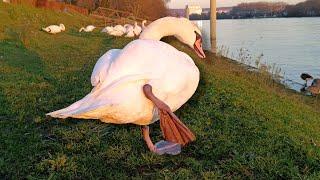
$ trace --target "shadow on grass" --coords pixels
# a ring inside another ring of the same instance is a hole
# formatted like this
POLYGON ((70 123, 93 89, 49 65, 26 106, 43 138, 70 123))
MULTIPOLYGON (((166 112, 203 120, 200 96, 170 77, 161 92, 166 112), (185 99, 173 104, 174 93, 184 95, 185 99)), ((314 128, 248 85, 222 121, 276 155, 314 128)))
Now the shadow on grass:
POLYGON ((101 33, 99 29, 96 29, 92 32, 80 32, 76 29, 72 28, 74 29, 67 30, 69 31, 65 32, 69 35, 76 37, 86 38, 88 39, 100 37, 98 38, 106 38, 104 37, 109 36, 105 33, 101 33))
POLYGON ((4 62, 8 65, 14 68, 17 68, 23 70, 28 73, 36 75, 42 75, 43 73, 44 66, 42 60, 37 54, 36 52, 33 52, 29 50, 24 46, 22 42, 21 42, 14 41, 6 39, 8 40, 4 40, 0 41, 0 54, 2 54, 3 55, 2 60, 4 62))

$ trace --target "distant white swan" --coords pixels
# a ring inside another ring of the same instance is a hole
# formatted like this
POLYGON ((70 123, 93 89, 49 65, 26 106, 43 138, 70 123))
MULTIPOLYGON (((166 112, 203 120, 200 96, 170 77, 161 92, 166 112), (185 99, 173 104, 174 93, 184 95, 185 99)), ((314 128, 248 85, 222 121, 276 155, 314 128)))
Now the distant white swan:
POLYGON ((103 33, 108 33, 112 31, 113 31, 113 27, 112 26, 108 26, 104 28, 100 31, 103 33))
POLYGON ((147 20, 143 20, 142 23, 142 32, 146 27, 146 25, 145 25, 147 22, 147 20))
POLYGON ((79 32, 83 32, 81 31, 88 32, 92 32, 96 27, 92 25, 90 25, 86 26, 84 29, 84 27, 80 28, 79 32))
POLYGON ((124 25, 124 26, 126 29, 126 36, 124 37, 129 37, 130 38, 135 37, 134 31, 134 27, 132 25, 128 24, 124 25))
POLYGON ((127 33, 127 31, 125 27, 121 25, 117 25, 113 27, 112 26, 108 26, 104 28, 101 32, 105 32, 112 36, 122 36, 127 33))
POLYGON ((125 34, 125 32, 121 31, 120 31, 113 29, 112 31, 108 32, 109 35, 116 36, 121 36, 125 34))
POLYGON ((124 27, 125 28, 127 29, 131 27, 135 27, 133 25, 129 24, 125 24, 124 27))
POLYGON ((59 33, 63 31, 65 31, 65 27, 64 24, 60 24, 59 26, 57 25, 51 25, 45 28, 42 28, 42 30, 46 32, 51 34, 55 34, 59 33))
POLYGON ((124 33, 126 33, 126 28, 124 26, 120 25, 116 25, 116 27, 115 25, 113 29, 116 31, 120 31, 124 33))
POLYGON ((142 31, 142 28, 137 24, 139 23, 135 22, 134 29, 134 34, 137 36, 139 36, 142 31))

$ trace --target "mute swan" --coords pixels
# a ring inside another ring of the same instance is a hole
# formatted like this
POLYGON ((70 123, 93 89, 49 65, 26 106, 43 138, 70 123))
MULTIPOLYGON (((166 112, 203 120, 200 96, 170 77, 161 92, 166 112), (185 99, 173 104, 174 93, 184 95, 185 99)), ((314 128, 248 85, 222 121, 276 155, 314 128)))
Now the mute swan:
POLYGON ((147 23, 147 20, 143 20, 142 23, 142 31, 146 28, 145 24, 147 23))
POLYGON ((174 35, 182 42, 194 49, 198 56, 205 59, 205 55, 202 49, 202 39, 200 30, 187 19, 183 18, 166 17, 155 21, 149 25, 137 40, 132 41, 122 49, 114 49, 109 51, 99 59, 94 68, 91 78, 91 82, 94 87, 92 91, 82 99, 78 101, 66 108, 46 114, 58 118, 69 118, 98 119, 105 123, 124 124, 130 123, 141 125, 144 138, 149 149, 158 154, 178 154, 181 147, 194 140, 196 136, 172 113, 183 105, 193 95, 197 88, 199 80, 199 71, 197 67, 190 56, 183 52, 164 42, 160 41, 161 37, 174 35), (150 139, 148 126, 158 120, 160 116, 160 126, 166 141, 161 141, 154 145, 150 139))
POLYGON ((123 26, 126 30, 127 32, 128 30, 129 29, 134 28, 134 26, 130 24, 126 24, 123 26))
POLYGON ((120 31, 121 32, 126 33, 126 28, 124 26, 120 25, 116 25, 113 29, 116 31, 120 31))
POLYGON ((123 31, 113 30, 107 33, 110 35, 115 36, 121 36, 125 34, 123 31))
POLYGON ((128 25, 124 25, 124 26, 126 29, 126 36, 124 37, 128 37, 131 38, 135 36, 134 31, 134 29, 132 25, 126 24, 128 25))
POLYGON ((99 32, 104 33, 108 32, 107 27, 104 28, 99 32))
POLYGON ((59 33, 63 31, 65 31, 65 27, 64 24, 60 24, 59 26, 57 25, 51 25, 45 28, 42 28, 42 30, 46 32, 51 34, 55 34, 59 33))
POLYGON ((137 22, 135 22, 134 28, 134 32, 136 36, 139 36, 142 31, 142 28, 139 26, 137 22))
POLYGON ((125 34, 126 32, 126 28, 121 25, 117 25, 114 27, 105 27, 108 29, 106 29, 108 34, 114 36, 121 36, 125 34))
POLYGON ((113 31, 113 27, 112 26, 108 26, 104 28, 100 31, 104 33, 108 33, 112 31, 113 31))
POLYGON ((90 25, 86 26, 84 29, 84 27, 80 28, 79 32, 83 32, 81 31, 88 32, 92 32, 96 27, 92 25, 90 25))

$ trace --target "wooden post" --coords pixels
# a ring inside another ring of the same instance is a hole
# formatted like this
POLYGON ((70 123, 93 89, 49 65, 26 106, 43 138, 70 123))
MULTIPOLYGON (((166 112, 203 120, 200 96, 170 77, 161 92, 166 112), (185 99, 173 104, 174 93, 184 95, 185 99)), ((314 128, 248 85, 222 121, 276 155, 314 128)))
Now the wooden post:
POLYGON ((185 16, 188 20, 190 15, 189 7, 190 6, 186 5, 185 12, 185 16))
POLYGON ((212 53, 216 53, 217 51, 216 34, 216 17, 217 19, 216 14, 217 14, 216 11, 216 0, 210 0, 210 12, 211 10, 210 18, 211 16, 210 25, 210 33, 211 47, 211 51, 212 53))

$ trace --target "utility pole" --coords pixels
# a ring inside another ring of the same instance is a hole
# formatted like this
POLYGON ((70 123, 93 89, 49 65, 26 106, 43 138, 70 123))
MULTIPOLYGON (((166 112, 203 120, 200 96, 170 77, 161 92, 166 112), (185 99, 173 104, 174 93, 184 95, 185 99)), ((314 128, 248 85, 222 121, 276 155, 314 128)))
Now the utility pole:
POLYGON ((188 20, 190 16, 190 10, 188 5, 186 5, 185 12, 185 16, 188 20))
POLYGON ((210 18, 211 16, 210 21, 210 32, 211 48, 211 52, 216 54, 217 49, 216 38, 216 24, 217 18, 216 13, 217 15, 216 6, 216 0, 210 0, 210 18))

